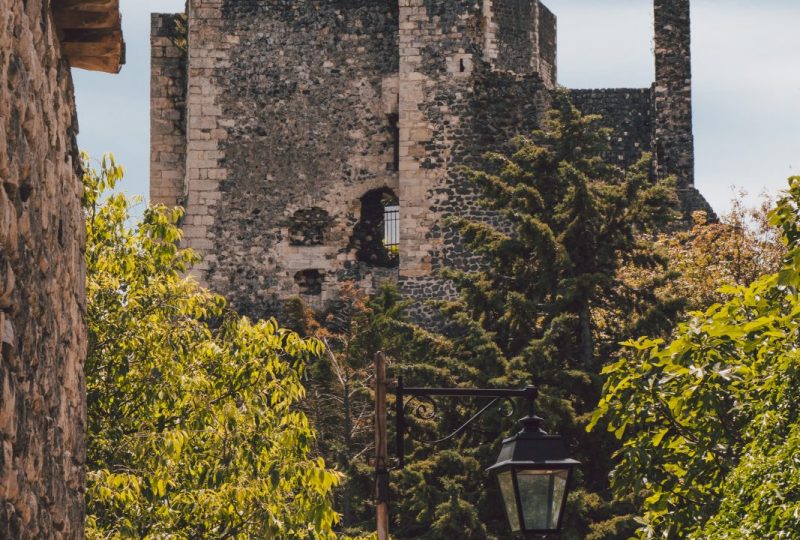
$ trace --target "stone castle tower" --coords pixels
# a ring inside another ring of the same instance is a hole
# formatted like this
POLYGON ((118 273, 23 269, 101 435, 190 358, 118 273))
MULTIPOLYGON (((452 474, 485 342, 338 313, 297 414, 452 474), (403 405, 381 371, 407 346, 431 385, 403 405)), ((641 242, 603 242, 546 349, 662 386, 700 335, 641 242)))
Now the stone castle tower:
MULTIPOLYGON (((501 148, 512 136, 536 128, 549 107, 556 84, 556 18, 540 0, 189 0, 186 15, 152 15, 151 202, 185 206, 185 243, 204 257, 197 276, 241 311, 258 317, 274 312, 279 300, 298 295, 317 308, 336 298, 340 283, 350 279, 369 291, 385 280, 397 281, 404 292, 417 298, 444 297, 452 292, 438 272, 444 266, 471 267, 477 263, 442 222, 449 214, 480 216, 482 211, 456 171, 459 165, 474 164, 485 150, 501 148)), ((677 176, 685 210, 708 206, 694 188, 691 101, 689 0, 654 0, 657 80, 650 89, 572 90, 573 101, 585 113, 598 113, 615 133, 610 158, 625 168, 647 151, 654 152, 656 177, 677 176)))

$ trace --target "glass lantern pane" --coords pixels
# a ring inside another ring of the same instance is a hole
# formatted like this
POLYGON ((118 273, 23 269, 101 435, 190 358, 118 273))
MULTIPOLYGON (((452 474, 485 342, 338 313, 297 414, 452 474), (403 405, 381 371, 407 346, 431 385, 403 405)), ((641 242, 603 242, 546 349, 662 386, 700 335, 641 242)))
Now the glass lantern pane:
POLYGON ((513 532, 517 532, 521 530, 519 519, 519 515, 517 509, 516 500, 511 471, 504 471, 497 475, 500 489, 503 499, 510 526, 513 532))
POLYGON ((568 470, 521 470, 516 472, 523 511, 524 525, 527 530, 553 530, 557 527, 564 497, 566 492, 566 486, 568 474, 568 470))

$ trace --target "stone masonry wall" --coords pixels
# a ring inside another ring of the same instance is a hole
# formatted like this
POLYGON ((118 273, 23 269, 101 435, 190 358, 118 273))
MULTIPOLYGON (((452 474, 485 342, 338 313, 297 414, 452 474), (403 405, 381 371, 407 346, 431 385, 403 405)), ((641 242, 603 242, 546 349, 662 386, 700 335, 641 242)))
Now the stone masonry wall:
POLYGON ((537 72, 547 88, 556 88, 556 18, 539 0, 486 0, 483 4, 483 14, 486 19, 486 27, 487 42, 484 52, 484 57, 494 68, 512 72, 519 75, 529 75, 537 72))
POLYGON ((557 78, 557 17, 543 4, 538 1, 539 19, 539 66, 538 71, 540 76, 548 88, 552 88, 556 86, 557 78))
MULTIPOLYGON (((487 12, 487 5, 472 1, 442 2, 431 0, 401 0, 400 16, 400 101, 401 288, 405 294, 416 299, 445 298, 453 294, 452 287, 438 275, 443 267, 476 268, 481 262, 463 247, 456 232, 443 225, 448 215, 458 215, 499 222, 499 218, 478 205, 473 191, 458 170, 461 165, 477 166, 488 149, 502 149, 514 135, 536 128, 550 103, 550 95, 537 73, 519 74, 503 69, 521 60, 504 60, 502 46, 495 50, 495 44, 510 41, 501 35, 486 39, 484 20, 496 21, 495 12, 487 12)), ((502 33, 502 25, 497 25, 492 31, 502 33)))
POLYGON ((204 278, 242 312, 261 317, 276 312, 279 299, 298 294, 317 308, 336 298, 341 280, 352 279, 368 290, 384 279, 396 279, 396 268, 372 268, 356 260, 356 247, 351 239, 361 213, 361 198, 372 190, 398 190, 394 137, 396 132, 398 51, 396 5, 368 0, 240 1, 216 2, 201 0, 190 3, 189 26, 189 153, 187 238, 205 257, 204 278), (197 205, 201 188, 206 197, 213 195, 214 205, 197 205), (322 223, 327 224, 322 235, 309 232, 322 223))
POLYGON ((184 242, 186 246, 194 249, 204 259, 191 271, 200 282, 205 282, 205 271, 215 262, 210 251, 214 244, 210 227, 213 223, 213 215, 220 196, 219 183, 227 177, 227 169, 223 162, 224 155, 220 147, 227 137, 227 126, 232 124, 223 118, 221 109, 217 102, 220 95, 227 90, 217 84, 216 75, 225 71, 229 66, 229 51, 238 40, 237 36, 227 35, 223 32, 222 6, 224 0, 192 0, 188 5, 188 38, 186 101, 186 158, 184 187, 186 208, 187 212, 183 222, 184 242))
POLYGON ((187 62, 186 41, 186 15, 153 14, 151 18, 151 125, 150 203, 171 206, 184 204, 184 184, 186 172, 186 67, 187 62))
POLYGON ((610 140, 611 151, 606 157, 607 161, 624 169, 636 163, 641 157, 643 152, 652 152, 653 124, 653 110, 652 89, 608 89, 586 90, 570 90, 570 96, 575 106, 584 114, 597 114, 603 117, 601 124, 613 131, 610 140))
POLYGON ((496 25, 495 33, 498 49, 497 62, 498 68, 519 73, 529 73, 537 69, 538 39, 538 16, 537 3, 526 0, 492 0, 491 7, 492 22, 496 25))
POLYGON ((653 88, 654 114, 654 141, 653 145, 655 172, 658 178, 675 176, 683 212, 688 223, 691 213, 698 210, 706 212, 711 219, 717 219, 713 209, 694 185, 695 177, 694 145, 692 107, 691 43, 690 0, 654 0, 654 25, 655 33, 654 46, 656 70, 656 80, 653 88))
MULTIPOLYGON (((185 242, 204 258, 195 275, 245 313, 260 317, 278 312, 283 299, 300 294, 312 307, 322 308, 337 298, 341 281, 353 281, 368 292, 384 280, 399 280, 403 292, 416 298, 446 298, 454 292, 439 274, 444 267, 476 269, 480 262, 445 224, 449 215, 468 216, 502 225, 501 219, 482 208, 458 171, 461 166, 480 166, 483 152, 503 149, 513 136, 538 128, 556 87, 556 17, 538 0, 298 0, 190 0, 188 18, 188 52, 184 87, 180 51, 168 42, 170 17, 154 17, 154 161, 153 200, 170 203, 186 195, 185 242), (399 199, 399 270, 396 256, 382 251, 382 234, 369 226, 380 221, 381 210, 373 204, 397 205, 399 199), (181 88, 186 88, 185 175, 180 166, 181 88)), ((657 82, 653 89, 573 90, 573 100, 584 113, 600 113, 613 134, 609 159, 626 168, 647 151, 655 152, 658 177, 677 174, 687 206, 702 200, 692 186, 691 117, 688 60, 688 39, 688 0, 656 0, 657 82)))
POLYGON ((85 385, 82 371, 86 338, 84 323, 84 229, 80 204, 82 191, 76 143, 77 128, 70 71, 60 55, 60 48, 47 0, 0 0, 0 199, 0 423, 0 539, 75 539, 84 537, 85 385))
POLYGON ((655 122, 655 164, 657 177, 676 176, 679 188, 689 188, 694 186, 694 142, 692 130, 692 120, 690 0, 654 0, 655 46, 656 78, 654 90, 655 122))

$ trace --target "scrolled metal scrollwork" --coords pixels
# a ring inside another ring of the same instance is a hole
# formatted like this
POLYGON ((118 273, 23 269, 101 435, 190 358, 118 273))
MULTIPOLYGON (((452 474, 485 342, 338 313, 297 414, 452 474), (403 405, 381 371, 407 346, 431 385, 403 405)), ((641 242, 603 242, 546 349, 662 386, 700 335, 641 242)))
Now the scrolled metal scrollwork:
MULTIPOLYGON (((462 433, 488 411, 498 404, 497 411, 502 417, 506 418, 512 416, 515 410, 515 406, 513 400, 507 397, 498 397, 493 399, 484 406, 456 429, 447 435, 438 439, 432 440, 426 440, 415 437, 412 433, 409 433, 409 438, 421 444, 431 446, 440 444, 450 440, 462 433)), ((403 406, 404 412, 409 411, 415 417, 421 420, 431 420, 437 418, 438 407, 435 401, 429 396, 412 396, 403 406)))
POLYGON ((405 458, 405 448, 404 439, 407 433, 410 439, 424 445, 437 445, 450 440, 462 433, 493 407, 497 407, 497 413, 503 418, 512 417, 516 411, 515 399, 524 399, 528 402, 533 415, 533 403, 538 394, 538 389, 531 385, 521 389, 483 389, 406 387, 403 383, 402 377, 398 377, 394 386, 395 396, 395 405, 397 469, 403 469, 405 458), (438 419, 438 406, 435 397, 486 399, 490 399, 479 410, 452 432, 443 437, 433 440, 425 440, 408 433, 406 423, 406 415, 412 416, 423 422, 438 419))
POLYGON ((403 406, 404 413, 409 413, 414 417, 420 420, 432 420, 437 418, 438 407, 434 399, 429 396, 413 396, 407 400, 403 406))
POLYGON ((515 402, 512 398, 508 397, 502 397, 504 398, 499 398, 501 402, 497 409, 498 414, 504 418, 510 418, 515 414, 516 410, 516 406, 515 402))

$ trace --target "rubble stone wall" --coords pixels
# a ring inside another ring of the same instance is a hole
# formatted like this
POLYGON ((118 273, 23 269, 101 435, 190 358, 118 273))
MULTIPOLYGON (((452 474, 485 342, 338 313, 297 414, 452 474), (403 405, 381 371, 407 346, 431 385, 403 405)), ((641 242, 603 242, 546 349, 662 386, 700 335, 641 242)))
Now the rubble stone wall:
POLYGON ((487 0, 483 6, 483 11, 488 23, 487 34, 491 46, 496 49, 496 54, 489 53, 485 58, 493 62, 495 68, 525 75, 537 73, 547 87, 553 89, 556 85, 556 17, 539 0, 487 0))
POLYGON ((241 311, 259 317, 275 312, 278 299, 300 294, 311 306, 320 307, 336 298, 340 281, 353 280, 369 291, 384 279, 396 279, 397 268, 371 268, 357 260, 357 244, 352 238, 361 213, 362 198, 371 190, 398 190, 396 163, 398 42, 397 5, 369 0, 302 1, 268 0, 246 2, 199 0, 189 4, 189 118, 187 238, 205 256, 203 275, 207 283, 241 311), (325 222, 323 235, 313 233, 325 222), (308 287, 309 276, 314 276, 314 287, 308 287))
POLYGON ((0 538, 15 539, 37 538, 60 539, 82 538, 84 522, 85 428, 85 381, 82 373, 86 339, 84 323, 84 228, 80 204, 82 190, 76 138, 77 128, 71 74, 62 56, 47 0, 0 0, 0 207, 0 451, 0 538))
POLYGON ((675 175, 680 188, 688 188, 694 186, 694 141, 692 127, 692 118, 690 0, 654 0, 655 47, 656 79, 654 90, 655 124, 655 148, 656 172, 659 177, 675 175))
POLYGON ((653 128, 653 108, 652 89, 612 89, 570 90, 570 96, 574 105, 584 114, 602 115, 601 125, 612 130, 609 155, 605 156, 606 160, 624 169, 636 163, 644 152, 652 152, 653 128))
MULTIPOLYGON (((522 60, 504 57, 504 23, 489 29, 495 36, 486 39, 484 17, 497 23, 497 12, 487 12, 487 5, 469 1, 441 2, 430 0, 404 0, 400 10, 400 48, 405 51, 400 60, 400 124, 401 288, 404 294, 419 300, 450 297, 453 293, 452 286, 439 274, 446 266, 474 270, 481 262, 463 246, 456 231, 445 224, 449 216, 464 216, 500 223, 500 218, 479 205, 471 186, 466 185, 460 167, 478 165, 487 149, 502 149, 513 136, 536 128, 550 103, 550 94, 540 77, 528 67, 522 74, 503 69, 522 60)), ((502 2, 493 2, 490 7, 507 6, 502 2)), ((524 66, 533 66, 534 60, 529 57, 524 66)), ((511 17, 508 11, 500 20, 511 17)), ((535 49, 531 47, 528 52, 535 55, 535 49)))
MULTIPOLYGON (((317 309, 335 302, 342 281, 354 281, 368 293, 385 280, 398 280, 404 293, 415 298, 446 298, 454 293, 440 273, 445 267, 476 269, 481 262, 446 224, 449 216, 465 216, 503 225, 499 217, 481 207, 459 168, 480 165, 483 152, 504 149, 513 136, 539 128, 556 88, 557 17, 539 0, 190 0, 186 72, 186 141, 184 170, 178 138, 182 119, 180 54, 165 41, 168 16, 154 18, 154 161, 153 200, 175 200, 182 192, 188 209, 184 224, 185 242, 204 258, 195 275, 245 313, 259 317, 279 312, 282 299, 297 295, 317 309), (370 226, 381 219, 380 202, 399 209, 399 249, 383 253, 382 234, 370 226), (183 192, 176 180, 183 175, 183 192)), ((624 168, 636 162, 644 151, 655 153, 657 177, 677 175, 687 206, 702 200, 692 188, 691 100, 688 58, 688 0, 655 0, 658 80, 653 88, 573 90, 573 98, 582 112, 600 114, 613 133, 609 158, 624 168)))

